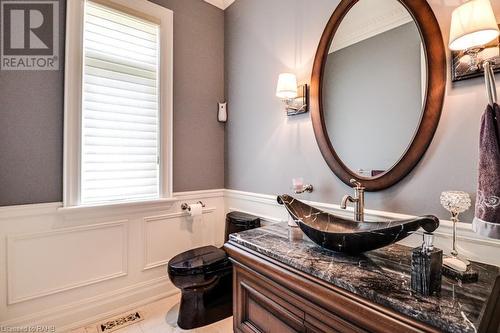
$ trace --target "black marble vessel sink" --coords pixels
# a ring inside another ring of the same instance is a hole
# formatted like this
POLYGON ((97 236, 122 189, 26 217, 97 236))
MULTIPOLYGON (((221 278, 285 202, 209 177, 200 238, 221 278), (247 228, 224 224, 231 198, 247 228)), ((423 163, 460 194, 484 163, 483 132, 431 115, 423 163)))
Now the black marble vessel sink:
POLYGON ((313 241, 320 246, 333 251, 351 254, 357 254, 381 248, 399 241, 407 237, 416 231, 421 227, 427 232, 433 232, 439 227, 439 219, 433 216, 424 216, 409 220, 370 222, 359 222, 328 213, 308 205, 288 195, 279 195, 278 202, 284 206, 294 220, 305 234, 313 241))

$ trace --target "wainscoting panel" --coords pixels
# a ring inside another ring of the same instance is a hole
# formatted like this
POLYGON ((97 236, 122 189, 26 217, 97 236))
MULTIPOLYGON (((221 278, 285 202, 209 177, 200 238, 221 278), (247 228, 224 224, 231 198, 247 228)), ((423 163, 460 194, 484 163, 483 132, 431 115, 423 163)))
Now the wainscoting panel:
POLYGON ((145 255, 144 262, 144 270, 155 268, 160 266, 164 267, 173 256, 177 254, 196 247, 213 244, 212 233, 209 227, 216 223, 214 214, 215 208, 204 209, 201 219, 194 219, 186 213, 167 214, 158 216, 146 217, 143 223, 144 243, 144 251, 145 255), (171 240, 171 235, 175 233, 176 237, 175 243, 171 240))
POLYGON ((7 207, 0 207, 0 326, 12 330, 22 330, 28 326, 41 325, 55 326, 56 332, 64 332, 102 320, 136 308, 146 303, 175 294, 179 291, 169 281, 165 268, 169 259, 181 252, 202 245, 222 245, 224 226, 224 190, 206 190, 189 192, 175 193, 173 198, 151 202, 92 207, 62 208, 62 203, 55 203, 7 207), (180 208, 183 203, 195 203, 201 200, 205 205, 202 221, 195 221, 180 208))
POLYGON ((127 229, 127 220, 117 221, 117 222, 18 235, 9 235, 7 243, 8 304, 13 304, 87 285, 126 275, 127 271, 127 242, 128 238, 127 229))

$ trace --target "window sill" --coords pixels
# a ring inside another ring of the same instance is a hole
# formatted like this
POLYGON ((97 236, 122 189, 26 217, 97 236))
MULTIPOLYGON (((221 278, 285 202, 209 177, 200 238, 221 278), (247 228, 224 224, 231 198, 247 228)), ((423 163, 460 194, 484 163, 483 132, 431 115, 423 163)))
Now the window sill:
POLYGON ((99 214, 114 213, 118 212, 122 213, 129 212, 153 210, 169 210, 179 199, 172 197, 168 198, 142 201, 124 202, 109 203, 92 205, 68 206, 64 206, 57 209, 58 213, 63 214, 99 214))

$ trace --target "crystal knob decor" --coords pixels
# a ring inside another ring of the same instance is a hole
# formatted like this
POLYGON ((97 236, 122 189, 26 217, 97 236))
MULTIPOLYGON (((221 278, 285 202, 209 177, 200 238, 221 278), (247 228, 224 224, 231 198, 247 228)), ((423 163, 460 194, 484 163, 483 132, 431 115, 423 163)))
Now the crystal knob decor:
POLYGON ((441 193, 440 201, 443 207, 451 213, 451 219, 453 223, 453 242, 451 254, 453 258, 446 258, 444 261, 445 265, 449 264, 450 267, 460 271, 465 271, 469 263, 468 261, 459 259, 456 243, 457 231, 456 226, 459 221, 458 217, 460 213, 467 211, 471 206, 471 199, 468 193, 460 191, 447 191, 441 193))

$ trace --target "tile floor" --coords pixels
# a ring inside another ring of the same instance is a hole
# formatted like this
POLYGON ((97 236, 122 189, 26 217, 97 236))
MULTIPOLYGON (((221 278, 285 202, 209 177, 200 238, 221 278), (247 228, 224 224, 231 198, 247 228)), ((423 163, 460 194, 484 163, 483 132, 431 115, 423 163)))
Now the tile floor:
MULTIPOLYGON (((133 310, 141 312, 144 317, 143 320, 135 324, 112 332, 113 333, 179 333, 183 332, 192 333, 229 333, 233 332, 232 327, 232 317, 215 323, 211 325, 193 330, 182 330, 176 326, 177 313, 178 303, 180 298, 180 294, 154 302, 133 310)), ((70 333, 98 333, 97 323, 73 331, 70 333)))

